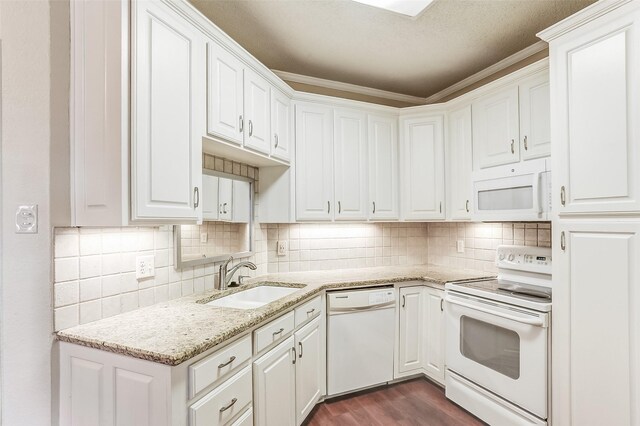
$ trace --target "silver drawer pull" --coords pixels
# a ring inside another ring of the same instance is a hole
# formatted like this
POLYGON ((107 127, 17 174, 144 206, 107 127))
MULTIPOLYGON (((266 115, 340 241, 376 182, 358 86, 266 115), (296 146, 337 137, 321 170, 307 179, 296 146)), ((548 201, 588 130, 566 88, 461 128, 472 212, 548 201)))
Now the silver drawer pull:
POLYGON ((218 367, 218 369, 224 368, 225 367, 232 363, 236 358, 235 356, 231 356, 229 360, 227 362, 219 364, 218 367))
POLYGON ((223 407, 219 410, 220 412, 221 413, 227 410, 233 406, 237 401, 237 398, 233 398, 229 404, 228 405, 223 407))
POLYGON ((279 331, 273 332, 272 334, 275 338, 275 336, 283 333, 284 329, 285 328, 280 328, 279 331))
POLYGON ((308 311, 307 310, 307 315, 313 314, 314 313, 316 309, 314 308, 312 309, 308 311))

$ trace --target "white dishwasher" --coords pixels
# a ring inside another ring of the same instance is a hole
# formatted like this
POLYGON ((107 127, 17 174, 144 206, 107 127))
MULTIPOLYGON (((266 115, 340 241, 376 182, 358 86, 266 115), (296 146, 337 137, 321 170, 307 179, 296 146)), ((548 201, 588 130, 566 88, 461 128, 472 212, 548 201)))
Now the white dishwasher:
POLYGON ((393 371, 395 332, 395 290, 392 286, 382 288, 346 291, 327 292, 328 318, 327 343, 327 391, 329 397, 385 383, 393 379, 393 371))

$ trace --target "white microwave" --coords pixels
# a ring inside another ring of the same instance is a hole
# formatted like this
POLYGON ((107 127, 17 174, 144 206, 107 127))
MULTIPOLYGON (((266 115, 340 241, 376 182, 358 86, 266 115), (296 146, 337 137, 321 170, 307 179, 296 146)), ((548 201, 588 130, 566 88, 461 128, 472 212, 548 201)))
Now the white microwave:
POLYGON ((551 172, 549 159, 535 159, 512 165, 503 166, 477 171, 472 174, 473 195, 474 209, 473 220, 482 221, 545 221, 550 220, 551 204, 551 172))

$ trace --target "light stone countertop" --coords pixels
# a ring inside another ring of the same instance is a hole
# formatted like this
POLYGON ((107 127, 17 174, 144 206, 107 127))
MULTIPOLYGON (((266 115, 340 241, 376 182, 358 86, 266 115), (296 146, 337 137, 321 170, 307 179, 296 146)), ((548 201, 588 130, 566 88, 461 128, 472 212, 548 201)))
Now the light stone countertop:
POLYGON ((368 287, 417 280, 424 281, 425 285, 443 289, 445 283, 494 278, 495 274, 484 272, 426 265, 382 267, 325 271, 283 273, 264 275, 247 281, 245 286, 224 291, 213 290, 161 303, 90 323, 59 331, 56 336, 60 340, 173 366, 180 364, 285 312, 301 302, 325 290, 352 287, 368 287), (290 295, 256 309, 237 309, 208 306, 203 303, 249 288, 267 284, 301 288, 290 295))

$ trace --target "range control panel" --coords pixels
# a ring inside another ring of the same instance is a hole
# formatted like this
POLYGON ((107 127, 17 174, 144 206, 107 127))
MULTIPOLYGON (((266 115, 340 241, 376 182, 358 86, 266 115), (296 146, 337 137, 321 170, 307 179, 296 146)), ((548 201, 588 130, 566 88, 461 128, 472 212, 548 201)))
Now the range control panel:
POLYGON ((551 248, 537 247, 531 247, 507 245, 502 245, 497 247, 496 258, 496 267, 504 269, 509 269, 547 274, 551 274, 552 267, 551 248))

